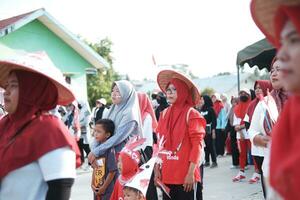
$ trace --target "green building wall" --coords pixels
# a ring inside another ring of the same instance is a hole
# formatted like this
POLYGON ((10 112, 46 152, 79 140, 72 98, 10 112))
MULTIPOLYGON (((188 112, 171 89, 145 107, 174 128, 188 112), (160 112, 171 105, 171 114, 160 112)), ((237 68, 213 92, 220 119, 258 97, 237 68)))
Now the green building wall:
POLYGON ((35 20, 31 22, 9 34, 0 38, 0 43, 13 49, 19 49, 24 50, 29 52, 44 51, 46 52, 55 65, 57 67, 65 74, 71 77, 72 88, 77 89, 73 91, 77 97, 77 98, 85 100, 87 99, 87 93, 86 74, 85 69, 93 66, 82 57, 67 44, 50 30, 39 21, 35 20))

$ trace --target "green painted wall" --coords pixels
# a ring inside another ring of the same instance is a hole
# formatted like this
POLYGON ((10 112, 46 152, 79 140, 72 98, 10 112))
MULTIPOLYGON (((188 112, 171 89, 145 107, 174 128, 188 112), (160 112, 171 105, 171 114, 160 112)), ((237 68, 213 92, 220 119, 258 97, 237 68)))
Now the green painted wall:
POLYGON ((45 51, 49 56, 55 65, 64 73, 71 73, 72 83, 74 83, 75 92, 78 97, 85 99, 87 98, 87 94, 86 79, 85 69, 93 66, 88 62, 75 51, 67 44, 40 22, 38 20, 34 20, 26 25, 11 33, 5 36, 0 38, 0 43, 5 45, 13 49, 21 49, 30 52, 41 51, 45 51))

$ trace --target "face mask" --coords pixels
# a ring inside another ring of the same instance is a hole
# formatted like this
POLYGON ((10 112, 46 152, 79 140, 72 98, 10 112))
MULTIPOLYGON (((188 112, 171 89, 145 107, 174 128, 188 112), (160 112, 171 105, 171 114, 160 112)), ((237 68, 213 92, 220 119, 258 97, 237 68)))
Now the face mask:
POLYGON ((245 102, 249 101, 248 100, 248 96, 243 96, 245 95, 241 96, 240 97, 240 101, 245 102))

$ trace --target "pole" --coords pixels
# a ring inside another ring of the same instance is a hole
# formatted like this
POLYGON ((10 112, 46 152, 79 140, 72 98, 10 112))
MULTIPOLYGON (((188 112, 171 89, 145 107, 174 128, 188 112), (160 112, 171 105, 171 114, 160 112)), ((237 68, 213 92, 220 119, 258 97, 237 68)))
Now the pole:
POLYGON ((240 91, 240 67, 237 63, 237 81, 238 91, 238 95, 240 91))

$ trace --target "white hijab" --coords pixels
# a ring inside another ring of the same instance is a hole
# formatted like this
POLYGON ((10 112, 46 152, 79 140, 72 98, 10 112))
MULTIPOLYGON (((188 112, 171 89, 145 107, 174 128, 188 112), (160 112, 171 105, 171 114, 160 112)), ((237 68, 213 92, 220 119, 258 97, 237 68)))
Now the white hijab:
POLYGON ((125 80, 119 80, 121 81, 116 81, 114 82, 118 88, 120 92, 122 99, 121 103, 116 105, 114 103, 108 111, 103 113, 103 118, 107 118, 112 120, 114 122, 115 126, 115 130, 116 130, 129 122, 135 121, 136 122, 138 127, 137 128, 138 132, 135 134, 142 136, 141 120, 139 104, 138 97, 136 92, 133 86, 129 81, 125 80))

